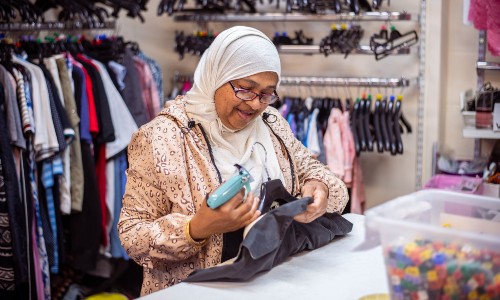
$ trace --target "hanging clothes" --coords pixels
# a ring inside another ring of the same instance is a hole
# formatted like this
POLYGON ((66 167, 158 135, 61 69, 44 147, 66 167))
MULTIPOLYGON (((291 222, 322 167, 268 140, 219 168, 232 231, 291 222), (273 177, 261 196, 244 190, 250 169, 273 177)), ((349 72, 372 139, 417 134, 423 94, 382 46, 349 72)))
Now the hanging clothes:
POLYGON ((495 0, 471 0, 469 5, 468 20, 473 22, 475 28, 479 30, 483 30, 487 31, 487 39, 488 49, 493 56, 500 56, 500 3, 495 0))
MULTIPOLYGON (((0 255, 0 299, 53 299, 61 297, 60 289, 69 268, 82 272, 95 271, 102 256, 123 259, 129 259, 119 240, 116 228, 126 181, 125 172, 127 167, 126 148, 138 126, 120 91, 116 76, 107 61, 98 61, 84 53, 32 53, 28 51, 26 56, 12 56, 10 61, 0 61, 0 201, 0 243, 3 253, 13 253, 6 258, 0 255), (10 240, 4 238, 10 235, 10 240)), ((163 85, 158 74, 153 74, 152 67, 159 68, 155 61, 143 54, 139 57, 131 53, 129 60, 137 76, 135 82, 126 76, 122 78, 123 89, 135 90, 139 87, 141 99, 127 99, 148 108, 146 122, 159 112, 161 103, 160 94, 156 87, 163 85)), ((14 47, 23 47, 22 41, 14 47)), ((134 72, 127 69, 125 75, 134 72)))
POLYGON ((2 233, 0 236, 0 245, 2 248, 2 254, 0 257, 0 270, 2 270, 0 278, 0 295, 5 296, 5 299, 14 298, 25 298, 29 284, 28 279, 30 270, 27 269, 29 256, 28 255, 27 242, 28 236, 25 235, 27 228, 27 221, 24 217, 21 196, 19 193, 18 178, 13 154, 11 150, 12 141, 10 139, 7 118, 7 105, 6 90, 4 84, 10 82, 3 82, 0 87, 0 168, 1 166, 0 178, 0 216, 2 216, 0 226, 2 233))

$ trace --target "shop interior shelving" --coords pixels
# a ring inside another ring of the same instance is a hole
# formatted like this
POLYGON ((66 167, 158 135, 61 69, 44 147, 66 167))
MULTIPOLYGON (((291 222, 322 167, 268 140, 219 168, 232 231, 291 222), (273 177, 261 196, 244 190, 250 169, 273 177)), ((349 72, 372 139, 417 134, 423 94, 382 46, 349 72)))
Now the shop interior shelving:
MULTIPOLYGON (((480 30, 479 32, 478 59, 476 63, 477 77, 477 90, 481 89, 484 83, 485 71, 500 71, 500 63, 486 61, 486 50, 487 38, 486 31, 480 30)), ((500 132, 497 132, 492 129, 480 129, 470 126, 464 126, 462 132, 463 138, 472 138, 476 139, 475 144, 474 153, 474 157, 479 157, 481 154, 481 139, 500 139, 500 132)))
POLYGON ((16 32, 29 31, 59 30, 68 30, 87 29, 91 30, 98 29, 113 29, 116 25, 115 21, 95 22, 68 21, 69 22, 42 22, 26 23, 22 22, 4 23, 0 23, 0 31, 16 32))
POLYGON ((467 126, 463 128, 463 137, 465 138, 486 139, 500 139, 500 132, 496 132, 491 129, 481 129, 470 126, 467 126))
POLYGON ((366 12, 358 14, 351 13, 331 14, 314 14, 292 13, 229 13, 225 14, 205 13, 186 13, 182 14, 180 13, 174 16, 174 20, 180 22, 282 22, 289 21, 294 22, 301 21, 308 22, 312 21, 316 22, 323 21, 327 22, 338 21, 407 21, 412 20, 412 14, 405 12, 366 12))
MULTIPOLYGON (((423 156, 423 119, 424 85, 422 78, 424 72, 425 30, 426 0, 421 0, 420 3, 419 13, 385 11, 365 12, 359 14, 351 13, 345 13, 337 14, 333 13, 319 14, 310 14, 297 12, 289 13, 224 13, 190 12, 176 12, 173 17, 175 22, 197 22, 200 28, 208 28, 208 23, 215 22, 236 22, 240 23, 247 22, 372 22, 387 22, 391 23, 396 22, 417 22, 420 30, 418 58, 419 66, 419 74, 416 81, 419 91, 418 102, 419 104, 417 132, 417 156, 415 185, 417 189, 421 187, 423 156)), ((283 45, 277 48, 281 54, 303 54, 307 55, 320 54, 319 49, 319 45, 283 45)), ((411 83, 408 79, 395 78, 394 81, 382 82, 377 85, 373 81, 363 82, 362 86, 407 86, 411 83)), ((358 48, 350 54, 373 55, 373 52, 368 45, 363 45, 358 48)), ((401 55, 410 54, 410 48, 404 48, 395 50, 390 54, 401 55)), ((347 85, 344 83, 334 83, 321 80, 311 84, 340 85, 347 85)), ((281 84, 286 83, 285 78, 282 78, 281 84)), ((356 85, 356 83, 347 83, 348 86, 356 85)), ((296 78, 291 80, 296 84, 296 78)), ((362 78, 357 78, 362 81, 362 78)))
MULTIPOLYGON (((277 46, 279 53, 284 54, 304 54, 306 55, 321 54, 319 45, 281 45, 277 46)), ((363 45, 356 49, 349 54, 372 55, 375 54, 368 45, 363 45)), ((402 48, 395 50, 391 51, 391 55, 405 55, 410 54, 410 48, 402 48)), ((334 54, 343 54, 341 53, 331 53, 334 54)))

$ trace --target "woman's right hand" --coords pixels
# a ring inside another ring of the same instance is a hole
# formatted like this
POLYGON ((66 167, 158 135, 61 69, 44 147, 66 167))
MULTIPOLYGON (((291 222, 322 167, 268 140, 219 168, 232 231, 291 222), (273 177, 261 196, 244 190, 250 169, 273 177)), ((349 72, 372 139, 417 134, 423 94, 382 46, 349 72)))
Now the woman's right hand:
POLYGON ((254 196, 250 191, 244 201, 244 188, 232 198, 224 204, 215 209, 211 209, 206 203, 202 204, 197 212, 191 220, 189 228, 190 228, 190 236, 195 240, 202 240, 207 238, 214 234, 230 232, 237 230, 249 224, 255 220, 260 216, 261 212, 257 210, 259 202, 259 198, 254 196))

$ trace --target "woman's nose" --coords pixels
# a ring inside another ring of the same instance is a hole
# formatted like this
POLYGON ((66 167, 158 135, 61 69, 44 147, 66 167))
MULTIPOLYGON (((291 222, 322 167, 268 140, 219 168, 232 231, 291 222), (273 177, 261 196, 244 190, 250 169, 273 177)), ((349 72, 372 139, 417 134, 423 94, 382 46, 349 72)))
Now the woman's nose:
POLYGON ((259 98, 258 96, 252 100, 245 101, 246 104, 250 106, 253 110, 257 110, 260 109, 263 104, 264 103, 261 103, 259 98))

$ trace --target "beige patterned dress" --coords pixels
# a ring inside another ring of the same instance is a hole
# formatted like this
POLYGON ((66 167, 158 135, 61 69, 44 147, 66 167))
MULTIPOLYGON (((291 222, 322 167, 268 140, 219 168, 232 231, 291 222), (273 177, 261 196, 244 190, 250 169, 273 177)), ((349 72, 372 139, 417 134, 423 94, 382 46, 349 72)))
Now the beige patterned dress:
MULTIPOLYGON (((210 157, 210 153, 204 134, 199 126, 188 128, 188 117, 185 111, 185 98, 181 96, 167 105, 156 118, 141 127, 134 135, 128 149, 129 167, 127 171, 127 181, 118 228, 121 241, 129 256, 144 268, 144 276, 141 295, 149 294, 180 282, 188 276, 194 269, 211 267, 220 263, 222 248, 222 234, 213 235, 205 246, 201 247, 189 242, 184 232, 185 226, 195 213, 198 207, 204 203, 206 194, 220 186, 216 170, 210 157)), ((287 123, 274 108, 270 107, 265 111, 277 117, 270 117, 274 122, 268 123, 272 129, 270 133, 285 180, 284 185, 292 195, 299 193, 301 185, 308 180, 315 179, 323 181, 329 188, 328 211, 342 211, 348 200, 347 190, 343 182, 337 178, 322 164, 313 158, 308 150, 295 138, 287 123)))

